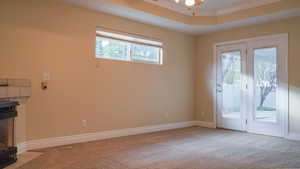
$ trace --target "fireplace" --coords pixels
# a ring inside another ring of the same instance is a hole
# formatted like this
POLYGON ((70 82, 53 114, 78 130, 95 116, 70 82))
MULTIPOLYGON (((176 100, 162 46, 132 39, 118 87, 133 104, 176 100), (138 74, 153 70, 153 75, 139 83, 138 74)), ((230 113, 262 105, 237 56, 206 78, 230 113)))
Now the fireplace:
POLYGON ((17 115, 16 107, 18 104, 18 102, 8 101, 0 101, 0 168, 3 168, 17 161, 17 149, 15 146, 15 142, 14 123, 14 119, 17 115))

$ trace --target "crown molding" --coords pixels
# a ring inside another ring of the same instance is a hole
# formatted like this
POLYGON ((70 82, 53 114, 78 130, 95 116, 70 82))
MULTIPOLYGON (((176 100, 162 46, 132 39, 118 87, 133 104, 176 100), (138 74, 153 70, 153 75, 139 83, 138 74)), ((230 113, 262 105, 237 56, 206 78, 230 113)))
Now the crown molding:
MULTIPOLYGON (((191 10, 190 10, 183 4, 177 4, 169 0, 160 0, 156 1, 150 0, 144 0, 144 1, 149 3, 154 4, 161 7, 174 11, 178 13, 190 16, 193 16, 191 10)), ((196 16, 216 16, 217 12, 216 10, 206 10, 201 9, 196 11, 196 16)))
MULTIPOLYGON (((237 12, 243 10, 257 7, 269 4, 274 3, 281 1, 281 0, 250 0, 245 3, 241 3, 228 8, 217 10, 206 10, 202 8, 199 8, 196 12, 196 16, 218 16, 231 13, 237 12)), ((161 0, 157 1, 149 0, 143 0, 146 2, 154 4, 161 7, 166 8, 184 15, 192 16, 192 14, 190 10, 182 4, 177 4, 169 0, 161 0)))
MULTIPOLYGON (((239 27, 265 23, 278 20, 285 19, 293 17, 300 16, 300 0, 288 0, 282 1, 276 0, 272 0, 272 2, 279 1, 279 2, 257 8, 252 8, 247 10, 247 15, 236 12, 228 16, 227 15, 213 16, 189 16, 177 13, 168 9, 164 10, 156 10, 156 4, 144 2, 146 5, 145 7, 142 0, 137 3, 126 4, 127 0, 59 0, 65 3, 72 4, 79 7, 102 13, 106 13, 112 15, 132 20, 146 24, 152 25, 191 34, 202 34, 224 30, 239 27), (256 12, 259 8, 260 12, 256 12), (145 11, 142 9, 148 9, 145 11)), ((260 0, 266 2, 271 3, 271 0, 260 0)), ((158 6, 157 8, 163 9, 158 6)))
POLYGON ((255 1, 249 1, 248 3, 244 4, 237 5, 226 9, 222 9, 217 11, 216 14, 218 16, 232 13, 247 9, 253 8, 269 4, 274 3, 281 1, 282 0, 257 0, 255 1))

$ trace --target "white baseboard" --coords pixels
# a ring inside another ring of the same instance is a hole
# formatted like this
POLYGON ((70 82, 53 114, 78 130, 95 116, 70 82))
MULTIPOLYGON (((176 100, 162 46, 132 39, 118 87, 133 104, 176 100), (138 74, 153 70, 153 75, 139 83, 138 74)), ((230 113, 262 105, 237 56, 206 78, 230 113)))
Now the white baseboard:
MULTIPOLYGON (((134 128, 132 128, 117 130, 106 131, 94 133, 89 133, 77 135, 61 137, 50 138, 37 140, 33 140, 18 144, 17 146, 18 148, 18 154, 20 154, 30 150, 45 148, 59 146, 72 144, 93 141, 107 139, 112 138, 133 135, 147 133, 168 130, 182 128, 194 126, 199 126, 209 128, 216 128, 216 124, 214 122, 194 121, 190 121, 186 122, 172 123, 167 124, 150 126, 134 128)), ((291 133, 285 138, 291 140, 296 140, 300 141, 300 134, 292 133, 291 133)))
POLYGON ((299 133, 295 133, 291 132, 292 133, 289 133, 287 137, 284 137, 289 140, 300 141, 300 134, 299 133))
POLYGON ((216 128, 216 124, 213 122, 198 121, 196 121, 196 125, 201 127, 210 128, 216 128))
POLYGON ((26 143, 24 142, 17 145, 18 150, 18 154, 21 154, 27 151, 26 147, 26 143))
POLYGON ((19 153, 22 153, 31 150, 52 147, 66 145, 85 142, 100 140, 118 137, 125 136, 140 134, 153 132, 160 131, 175 129, 194 126, 197 124, 195 121, 190 121, 186 122, 172 123, 167 124, 150 126, 134 128, 132 128, 117 130, 106 131, 94 133, 90 133, 70 136, 59 137, 42 139, 38 140, 33 140, 27 141, 24 143, 18 144, 19 153))

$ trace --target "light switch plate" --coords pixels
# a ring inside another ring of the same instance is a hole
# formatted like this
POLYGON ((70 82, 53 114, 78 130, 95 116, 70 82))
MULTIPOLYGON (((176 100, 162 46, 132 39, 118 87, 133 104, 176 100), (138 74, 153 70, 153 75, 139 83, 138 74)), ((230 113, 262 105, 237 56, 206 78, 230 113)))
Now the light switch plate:
POLYGON ((43 75, 43 81, 49 81, 50 79, 50 73, 48 72, 44 72, 43 75))

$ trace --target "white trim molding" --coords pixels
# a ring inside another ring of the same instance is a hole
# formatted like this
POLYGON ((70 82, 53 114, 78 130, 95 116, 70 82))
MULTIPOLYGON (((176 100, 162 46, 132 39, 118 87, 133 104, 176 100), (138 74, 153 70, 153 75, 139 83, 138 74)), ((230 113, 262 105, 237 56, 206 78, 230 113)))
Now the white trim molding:
POLYGON ((105 131, 93 133, 89 133, 77 135, 60 137, 49 138, 43 139, 26 141, 26 142, 17 145, 17 146, 19 150, 18 154, 20 154, 30 150, 52 147, 67 145, 78 143, 93 141, 101 140, 118 137, 134 135, 154 132, 161 131, 176 129, 194 126, 196 126, 197 123, 194 121, 189 121, 185 122, 171 123, 167 124, 157 125, 142 127, 123 129, 117 130, 105 131))
MULTIPOLYGON (((160 131, 164 131, 169 130, 189 127, 196 126, 208 128, 216 128, 216 122, 194 121, 188 121, 186 122, 182 122, 165 124, 142 127, 123 129, 117 130, 105 131, 93 133, 89 133, 77 135, 60 137, 42 139, 36 140, 32 140, 18 144, 18 154, 21 154, 27 151, 44 148, 60 146, 73 144, 86 142, 93 141, 101 140, 118 137, 134 135, 148 133, 160 131)), ((294 140, 300 140, 300 134, 294 134, 290 133, 290 135, 285 139, 294 140)))
POLYGON ((236 5, 229 8, 221 9, 216 12, 217 17, 218 16, 232 13, 237 12, 248 9, 258 7, 269 4, 281 1, 279 0, 257 0, 255 1, 248 1, 248 2, 236 5))
POLYGON ((298 133, 290 132, 285 138, 289 140, 300 141, 300 133, 298 133))
POLYGON ((21 154, 27 151, 26 146, 26 142, 21 143, 17 144, 18 151, 17 154, 21 154))
MULTIPOLYGON (((232 13, 240 11, 265 5, 281 1, 279 0, 248 0, 247 2, 239 3, 236 4, 231 6, 220 8, 209 8, 207 9, 208 6, 215 5, 210 2, 210 4, 202 4, 206 7, 198 9, 196 13, 196 16, 218 16, 232 13)), ((145 1, 170 10, 183 14, 191 16, 193 16, 191 11, 184 5, 180 3, 175 3, 171 1, 165 0, 161 1, 145 0, 143 1, 145 1)))
POLYGON ((209 122, 201 121, 197 121, 195 122, 196 126, 208 128, 216 128, 216 123, 214 122, 209 122))
MULTIPOLYGON (((290 9, 285 10, 280 12, 277 12, 266 15, 251 17, 236 21, 223 24, 203 25, 204 24, 196 25, 192 25, 159 16, 155 15, 135 9, 120 5, 115 4, 104 0, 62 0, 63 2, 72 4, 81 7, 100 12, 111 14, 115 16, 118 16, 143 23, 165 28, 196 35, 220 31, 228 29, 253 25, 261 24, 293 17, 300 16, 300 8, 290 9)), ((274 2, 279 0, 249 0, 245 3, 251 7, 255 6, 274 2)), ((244 9, 250 7, 247 5, 238 6, 241 4, 237 4, 231 7, 232 9, 227 8, 220 13, 226 13, 235 12, 241 9, 244 9)), ((198 14, 206 16, 216 15, 218 11, 216 10, 204 10, 200 8, 198 14)), ((181 6, 179 12, 183 12, 184 5, 179 5, 173 2, 166 2, 170 0, 163 0, 167 3, 163 6, 174 9, 176 8, 173 6, 181 6)), ((163 2, 162 0, 155 2, 152 0, 146 0, 152 3, 158 4, 163 2)), ((187 9, 186 13, 190 15, 193 13, 187 9)), ((226 0, 218 0, 220 1, 215 1, 216 3, 221 2, 226 0)))

